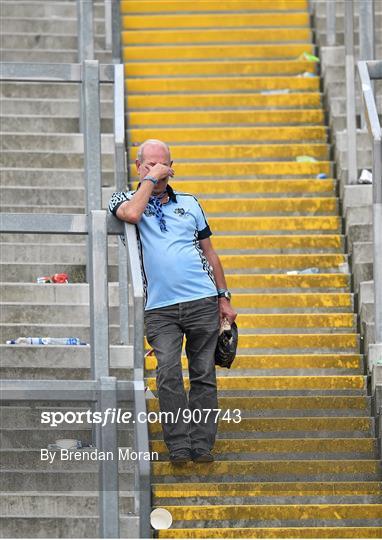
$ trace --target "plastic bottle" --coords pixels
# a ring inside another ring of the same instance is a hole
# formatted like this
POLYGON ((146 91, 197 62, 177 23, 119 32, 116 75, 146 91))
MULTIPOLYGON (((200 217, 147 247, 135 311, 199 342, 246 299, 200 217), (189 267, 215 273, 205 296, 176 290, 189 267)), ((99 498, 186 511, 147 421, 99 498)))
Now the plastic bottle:
POLYGON ((87 343, 82 341, 78 338, 70 337, 61 338, 43 337, 20 337, 13 340, 9 340, 5 343, 10 344, 21 344, 44 345, 87 345, 87 343))
POLYGON ((301 270, 300 269, 299 274, 313 274, 318 273, 320 272, 319 268, 315 267, 309 267, 311 268, 307 268, 303 270, 301 270))
POLYGON ((286 274, 290 275, 307 274, 316 274, 320 272, 320 269, 316 267, 312 267, 302 270, 295 270, 286 272, 286 274))

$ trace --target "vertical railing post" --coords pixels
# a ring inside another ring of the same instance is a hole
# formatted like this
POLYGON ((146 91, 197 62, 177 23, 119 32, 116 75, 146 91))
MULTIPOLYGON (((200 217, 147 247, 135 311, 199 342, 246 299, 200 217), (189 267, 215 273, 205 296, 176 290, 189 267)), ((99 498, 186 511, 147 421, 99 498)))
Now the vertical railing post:
POLYGON ((105 49, 107 50, 111 50, 112 48, 112 0, 104 0, 104 8, 105 30, 105 49))
MULTIPOLYGON (((94 40, 93 17, 93 0, 77 0, 77 15, 78 55, 78 62, 82 64, 86 60, 94 60, 94 40)), ((83 133, 84 127, 84 111, 83 96, 81 91, 80 96, 79 132, 83 133)))
MULTIPOLYGON (((126 188, 126 171, 125 148, 124 102, 124 66, 121 64, 114 64, 114 152, 115 174, 115 182, 117 191, 124 191, 126 188)), ((118 251, 119 255, 118 260, 119 298, 120 330, 120 339, 121 343, 128 344, 129 340, 129 321, 128 298, 128 282, 126 250, 119 238, 118 241, 118 251)))
POLYGON ((346 120, 347 142, 347 167, 348 171, 347 184, 356 184, 358 175, 357 166, 356 122, 355 95, 355 77, 354 54, 354 30, 353 7, 353 0, 347 0, 345 3, 345 13, 344 30, 345 42, 346 96, 346 120))
MULTIPOLYGON (((82 65, 82 91, 84 115, 83 114, 84 126, 84 169, 86 201, 86 213, 89 214, 93 210, 101 209, 102 199, 101 174, 101 158, 100 101, 99 65, 97 60, 85 60, 82 65)), ((88 261, 90 257, 89 248, 89 242, 87 242, 88 261)), ((88 267, 86 270, 88 279, 88 267)))
POLYGON ((120 4, 120 0, 113 0, 111 4, 111 15, 112 37, 112 62, 116 64, 121 63, 121 27, 120 4))
MULTIPOLYGON (((373 60, 375 57, 375 39, 374 0, 362 0, 359 4, 359 45, 360 49, 359 60, 373 60)), ((361 107, 361 128, 365 130, 366 124, 363 107, 361 107)))
POLYGON ((336 45, 336 0, 326 0, 326 46, 332 46, 336 45))
POLYGON ((373 141, 373 231, 373 247, 374 251, 373 264, 374 300, 375 336, 375 342, 382 345, 382 147, 381 134, 379 140, 375 139, 373 141))
POLYGON ((90 61, 86 60, 83 64, 83 82, 84 108, 84 155, 85 181, 87 212, 101 208, 102 193, 101 189, 101 133, 100 110, 100 93, 99 70, 99 64, 97 60, 90 61))
MULTIPOLYGON (((124 229, 126 244, 126 254, 128 261, 129 274, 132 285, 134 301, 134 342, 134 403, 136 416, 141 411, 146 411, 146 406, 144 382, 144 292, 140 264, 140 260, 135 227, 130 224, 124 223, 124 229)), ((139 516, 139 538, 151 538, 150 522, 151 502, 150 461, 142 459, 137 461, 137 469, 135 475, 135 511, 139 516)), ((147 422, 140 421, 136 418, 135 427, 135 439, 138 450, 149 449, 147 422)))
MULTIPOLYGON (((109 374, 109 328, 108 305, 108 283, 107 274, 108 268, 106 211, 100 210, 91 210, 88 216, 88 252, 89 256, 88 263, 89 298, 90 326, 90 336, 91 378, 96 381, 101 377, 107 377, 109 374)), ((101 442, 101 433, 100 424, 93 425, 92 438, 97 448, 100 448, 101 442)))
POLYGON ((108 273, 107 238, 106 210, 93 210, 90 212, 89 243, 90 251, 89 278, 89 283, 91 350, 91 375, 93 379, 99 379, 100 376, 109 376, 109 328, 108 305, 108 273))
MULTIPOLYGON (((99 538, 119 538, 119 496, 118 465, 119 461, 118 450, 119 452, 117 437, 117 424, 109 420, 101 423, 100 432, 100 444, 99 448, 101 452, 111 452, 114 459, 102 460, 99 461, 99 538)), ((115 377, 100 377, 99 382, 98 409, 104 419, 106 410, 116 410, 117 406, 117 382, 115 377)))

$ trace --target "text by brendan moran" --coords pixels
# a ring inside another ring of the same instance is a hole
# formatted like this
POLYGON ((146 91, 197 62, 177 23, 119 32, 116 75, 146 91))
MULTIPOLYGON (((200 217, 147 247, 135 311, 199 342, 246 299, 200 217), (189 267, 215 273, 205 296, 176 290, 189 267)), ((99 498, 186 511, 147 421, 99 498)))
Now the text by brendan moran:
POLYGON ((51 465, 55 460, 70 461, 91 461, 95 462, 100 461, 112 461, 116 459, 116 457, 121 461, 136 461, 140 460, 149 461, 155 461, 159 459, 158 452, 138 452, 134 451, 129 448, 119 448, 117 457, 112 451, 101 451, 97 449, 75 450, 62 449, 53 451, 46 449, 41 449, 40 456, 41 461, 45 461, 51 465))

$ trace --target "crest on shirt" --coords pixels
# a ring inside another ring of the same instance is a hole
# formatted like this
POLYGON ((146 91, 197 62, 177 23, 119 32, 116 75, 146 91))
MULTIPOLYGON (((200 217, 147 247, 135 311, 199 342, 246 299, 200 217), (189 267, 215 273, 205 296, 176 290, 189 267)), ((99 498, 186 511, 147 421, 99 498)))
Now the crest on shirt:
POLYGON ((151 208, 148 206, 147 206, 144 211, 145 216, 150 217, 155 216, 155 211, 151 208))
POLYGON ((182 216, 185 215, 186 212, 185 212, 184 208, 176 208, 175 210, 174 208, 174 213, 175 213, 182 216))

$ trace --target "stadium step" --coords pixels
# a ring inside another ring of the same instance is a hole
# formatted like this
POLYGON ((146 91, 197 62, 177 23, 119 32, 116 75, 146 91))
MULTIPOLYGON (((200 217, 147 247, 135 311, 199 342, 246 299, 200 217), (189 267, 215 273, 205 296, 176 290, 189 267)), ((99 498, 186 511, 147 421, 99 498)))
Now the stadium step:
MULTIPOLYGON (((170 144, 175 172, 172 187, 198 196, 207 214, 214 247, 218 250, 238 314, 239 352, 230 370, 216 368, 220 414, 213 463, 171 465, 159 421, 149 424, 150 446, 160 456, 151 466, 153 507, 166 507, 174 517, 170 529, 157 531, 158 538, 291 538, 316 538, 375 537, 382 533, 381 506, 381 468, 376 448, 374 424, 367 403, 369 399, 356 313, 352 299, 348 257, 330 148, 319 71, 309 55, 316 52, 306 1, 201 1, 195 4, 172 0, 164 2, 124 0, 121 4, 129 146, 130 176, 134 179, 137 148, 146 138, 159 138, 170 144), (241 422, 225 422, 222 415, 240 411, 241 422), (299 275, 304 268, 316 273, 299 275)), ((145 358, 146 385, 151 393, 147 409, 159 413, 156 383, 156 357, 151 354, 145 358)), ((183 381, 187 392, 190 387, 187 358, 182 356, 183 381)))

